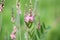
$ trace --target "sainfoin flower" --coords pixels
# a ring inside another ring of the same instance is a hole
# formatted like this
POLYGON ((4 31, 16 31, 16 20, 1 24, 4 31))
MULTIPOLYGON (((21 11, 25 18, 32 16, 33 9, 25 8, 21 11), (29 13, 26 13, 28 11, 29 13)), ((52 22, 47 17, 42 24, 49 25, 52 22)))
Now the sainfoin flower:
POLYGON ((14 33, 16 33, 17 29, 15 25, 13 29, 14 33))
POLYGON ((10 35, 12 40, 14 40, 16 37, 14 33, 13 33, 10 35))
POLYGON ((15 22, 15 18, 13 16, 11 19, 11 22, 15 23, 13 22, 15 22))
POLYGON ((19 3, 16 4, 17 12, 19 14, 21 14, 20 5, 19 3))
POLYGON ((33 22, 34 20, 34 15, 30 14, 26 14, 25 17, 25 22, 29 23, 27 22, 33 22))
POLYGON ((0 13, 2 10, 2 4, 0 4, 0 13))
POLYGON ((14 40, 16 38, 16 34, 15 36, 17 29, 15 25, 13 29, 13 30, 10 36, 12 40, 14 40))

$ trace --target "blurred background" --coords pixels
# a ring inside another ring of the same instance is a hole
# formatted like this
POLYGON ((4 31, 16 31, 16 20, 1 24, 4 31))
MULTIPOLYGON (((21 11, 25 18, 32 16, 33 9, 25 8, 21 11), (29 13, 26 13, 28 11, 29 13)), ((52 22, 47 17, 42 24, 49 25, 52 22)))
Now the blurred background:
MULTIPOLYGON (((35 12, 36 10, 35 14, 37 15, 36 18, 36 25, 38 21, 38 17, 40 17, 40 23, 44 22, 46 27, 48 30, 47 29, 48 33, 47 31, 45 38, 44 36, 45 39, 42 38, 41 40, 60 40, 60 0, 37 0, 37 5, 33 5, 36 3, 36 0, 32 0, 32 7, 33 11, 35 6, 36 7, 35 12)), ((4 4, 4 8, 3 12, 0 12, 0 40, 11 40, 10 37, 10 35, 13 29, 13 23, 11 23, 11 19, 12 7, 14 8, 14 17, 18 16, 16 14, 16 0, 5 0, 4 4)), ((21 36, 21 40, 25 40, 24 36, 25 30, 24 31, 25 26, 24 21, 24 14, 26 9, 27 11, 29 8, 29 6, 30 0, 20 0, 20 7, 21 5, 20 9, 21 7, 21 12, 22 14, 20 16, 20 22, 21 36), (27 4, 27 9, 26 8, 25 4, 27 4)), ((15 40, 20 40, 18 38, 19 38, 18 36, 17 39, 15 40)), ((0 1, 1 3, 1 0, 0 1)))

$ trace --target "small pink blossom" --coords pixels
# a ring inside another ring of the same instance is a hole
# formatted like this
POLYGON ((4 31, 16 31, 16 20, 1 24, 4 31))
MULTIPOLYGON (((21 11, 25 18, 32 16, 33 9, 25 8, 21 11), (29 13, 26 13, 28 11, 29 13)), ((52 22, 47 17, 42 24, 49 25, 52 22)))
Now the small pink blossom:
POLYGON ((12 33, 10 36, 12 40, 14 40, 16 38, 15 34, 12 33))
POLYGON ((34 16, 30 14, 26 14, 25 17, 25 22, 33 22, 34 18, 34 16))
POLYGON ((15 36, 17 29, 15 25, 13 28, 13 30, 10 36, 12 40, 14 40, 16 38, 16 34, 15 36))
POLYGON ((25 22, 29 22, 29 15, 27 13, 25 16, 25 22))
POLYGON ((0 4, 0 11, 1 13, 3 6, 2 8, 2 4, 0 4))
POLYGON ((31 21, 35 20, 34 19, 34 16, 30 16, 29 19, 31 21))

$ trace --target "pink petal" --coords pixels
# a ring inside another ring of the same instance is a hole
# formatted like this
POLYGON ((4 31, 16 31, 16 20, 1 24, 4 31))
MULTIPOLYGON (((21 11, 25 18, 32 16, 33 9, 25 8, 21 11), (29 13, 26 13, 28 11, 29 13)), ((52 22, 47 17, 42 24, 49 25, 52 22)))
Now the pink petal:
POLYGON ((15 39, 17 37, 13 34, 9 35, 11 36, 11 39, 15 39))

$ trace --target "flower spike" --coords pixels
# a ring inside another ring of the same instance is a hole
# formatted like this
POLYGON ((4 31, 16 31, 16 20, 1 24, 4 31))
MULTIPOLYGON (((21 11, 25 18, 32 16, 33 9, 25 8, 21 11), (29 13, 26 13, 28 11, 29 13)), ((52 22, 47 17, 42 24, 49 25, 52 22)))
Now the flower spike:
POLYGON ((12 7, 12 15, 11 22, 14 23, 15 21, 13 9, 12 7))
POLYGON ((5 0, 1 0, 0 7, 0 12, 2 12, 4 7, 4 4, 5 0))

